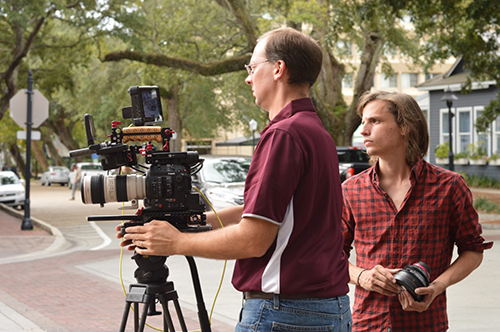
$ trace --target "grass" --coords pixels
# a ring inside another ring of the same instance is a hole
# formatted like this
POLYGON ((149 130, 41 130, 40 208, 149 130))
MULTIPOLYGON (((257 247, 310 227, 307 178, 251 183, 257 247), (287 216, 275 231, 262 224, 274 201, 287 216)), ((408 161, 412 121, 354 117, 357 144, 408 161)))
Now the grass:
MULTIPOLYGON (((460 172, 460 173, 464 178, 466 182, 469 187, 480 188, 500 189, 500 181, 495 179, 484 176, 480 176, 470 175, 460 172)), ((479 212, 484 213, 491 213, 500 214, 500 205, 487 199, 483 197, 479 197, 473 200, 473 204, 474 208, 479 212)))
POLYGON ((480 176, 470 175, 460 172, 460 173, 464 178, 466 182, 469 187, 484 188, 500 189, 500 181, 495 179, 484 176, 480 176))
POLYGON ((479 212, 500 214, 500 205, 496 203, 490 201, 483 197, 479 197, 473 201, 473 205, 475 209, 479 212))

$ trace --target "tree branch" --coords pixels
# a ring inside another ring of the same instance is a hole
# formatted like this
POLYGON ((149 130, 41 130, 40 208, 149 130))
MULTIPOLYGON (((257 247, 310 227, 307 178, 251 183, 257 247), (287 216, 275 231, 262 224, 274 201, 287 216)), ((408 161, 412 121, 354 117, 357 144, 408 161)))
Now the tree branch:
POLYGON ((205 63, 198 62, 187 59, 169 57, 162 54, 143 53, 141 52, 127 50, 108 53, 103 60, 104 62, 126 60, 131 60, 163 67, 167 67, 184 70, 202 75, 203 76, 210 76, 239 71, 244 69, 244 64, 248 63, 251 57, 250 55, 242 55, 222 60, 205 63))

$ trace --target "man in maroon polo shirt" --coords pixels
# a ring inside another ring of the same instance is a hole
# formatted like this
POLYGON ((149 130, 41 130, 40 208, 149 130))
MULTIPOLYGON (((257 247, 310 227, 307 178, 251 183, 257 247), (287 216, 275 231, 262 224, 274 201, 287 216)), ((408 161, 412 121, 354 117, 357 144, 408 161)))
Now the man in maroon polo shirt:
MULTIPOLYGON (((251 85, 256 104, 269 113, 270 122, 262 132, 260 141, 256 148, 245 186, 244 205, 219 211, 222 222, 229 227, 204 233, 181 233, 169 223, 154 221, 141 227, 129 227, 122 243, 142 255, 185 255, 221 259, 237 259, 232 284, 244 294, 245 299, 237 331, 303 330, 314 331, 350 331, 351 316, 348 296, 348 262, 344 252, 341 228, 342 196, 335 143, 323 126, 309 97, 309 91, 319 75, 322 62, 322 50, 312 38, 294 29, 284 28, 267 32, 259 40, 247 69, 248 75, 246 82, 251 85)), ((212 213, 206 217, 213 226, 218 225, 212 213)))

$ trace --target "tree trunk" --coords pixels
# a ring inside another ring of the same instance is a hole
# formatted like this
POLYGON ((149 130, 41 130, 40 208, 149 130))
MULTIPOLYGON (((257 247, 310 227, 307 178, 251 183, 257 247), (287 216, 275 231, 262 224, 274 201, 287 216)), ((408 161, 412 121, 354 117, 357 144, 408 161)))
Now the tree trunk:
POLYGON ((174 143, 171 147, 171 151, 177 152, 182 150, 182 127, 179 112, 179 85, 177 84, 170 88, 167 98, 168 125, 171 129, 175 131, 177 135, 175 141, 170 143, 174 143))
MULTIPOLYGON (((38 141, 32 141, 31 143, 31 147, 33 152, 32 157, 34 157, 36 162, 39 164, 42 172, 48 169, 49 165, 48 161, 42 148, 42 142, 38 141)), ((35 179, 37 176, 38 170, 35 166, 33 169, 35 172, 35 179)))
POLYGON ((377 32, 369 32, 365 34, 361 57, 361 61, 354 85, 354 92, 352 102, 344 119, 345 127, 344 137, 346 145, 352 145, 352 136, 360 124, 362 119, 356 114, 357 104, 360 97, 365 92, 370 90, 372 86, 377 64, 382 53, 383 46, 385 41, 377 32))
POLYGON ((343 145, 343 124, 341 118, 337 112, 344 113, 346 106, 341 93, 342 89, 341 83, 345 72, 344 65, 337 61, 333 54, 325 48, 323 48, 323 62, 322 69, 319 76, 316 88, 312 90, 312 96, 315 101, 316 110, 326 129, 334 139, 337 145, 343 145))
POLYGON ((26 180, 26 166, 25 162, 17 145, 12 143, 9 147, 9 151, 11 154, 16 164, 18 171, 18 173, 23 175, 26 180))
POLYGON ((47 148, 54 165, 63 165, 65 164, 64 160, 59 154, 59 153, 52 140, 52 136, 51 134, 43 135, 42 133, 42 138, 43 142, 47 148))
POLYGON ((68 112, 64 108, 59 105, 57 110, 57 114, 52 114, 46 122, 45 120, 44 126, 48 127, 53 133, 57 133, 57 135, 62 143, 70 150, 75 150, 80 148, 78 143, 73 137, 72 132, 76 122, 69 120, 69 116, 68 112))

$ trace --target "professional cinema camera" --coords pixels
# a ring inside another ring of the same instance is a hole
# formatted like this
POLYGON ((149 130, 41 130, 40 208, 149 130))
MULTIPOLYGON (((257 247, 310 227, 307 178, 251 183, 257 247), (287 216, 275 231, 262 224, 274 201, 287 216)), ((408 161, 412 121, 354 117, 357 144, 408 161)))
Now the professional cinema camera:
MULTIPOLYGON (((170 152, 170 139, 174 133, 171 129, 157 126, 163 122, 163 116, 158 86, 133 86, 128 89, 133 105, 122 109, 123 117, 132 120, 134 126, 121 129, 119 121, 112 121, 110 140, 102 143, 96 143, 96 136, 92 115, 88 114, 84 116, 88 148, 70 151, 70 157, 76 157, 97 154, 103 169, 108 171, 126 166, 137 171, 140 175, 106 175, 84 176, 81 181, 81 191, 82 201, 86 204, 104 204, 110 202, 131 202, 133 208, 137 208, 136 215, 89 216, 87 221, 98 221, 121 220, 126 221, 121 228, 122 236, 126 233, 126 227, 141 225, 154 219, 168 222, 183 232, 198 232, 210 230, 210 225, 206 225, 205 207, 200 201, 199 193, 192 193, 191 176, 201 169, 203 161, 196 152, 170 152), (138 154, 145 156, 145 162, 149 167, 138 163, 138 154), (138 199, 143 201, 144 207, 138 209, 138 199), (126 142, 138 142, 142 145, 127 145, 126 142), (158 142, 162 146, 157 149, 153 142, 158 142)), ((136 326, 138 322, 138 303, 144 304, 139 331, 144 329, 146 315, 159 314, 154 307, 156 298, 162 304, 164 317, 164 331, 175 331, 168 309, 167 301, 173 301, 183 331, 187 331, 178 301, 178 297, 172 282, 166 281, 169 273, 165 263, 167 257, 157 256, 144 256, 134 253, 133 258, 139 266, 134 275, 139 283, 131 285, 126 301, 126 306, 120 331, 124 331, 131 303, 137 307, 134 311, 136 326)), ((190 267, 199 308, 199 319, 202 332, 210 331, 210 326, 204 305, 197 271, 192 257, 186 257, 190 267)))

